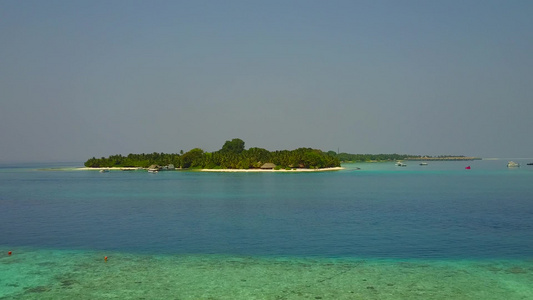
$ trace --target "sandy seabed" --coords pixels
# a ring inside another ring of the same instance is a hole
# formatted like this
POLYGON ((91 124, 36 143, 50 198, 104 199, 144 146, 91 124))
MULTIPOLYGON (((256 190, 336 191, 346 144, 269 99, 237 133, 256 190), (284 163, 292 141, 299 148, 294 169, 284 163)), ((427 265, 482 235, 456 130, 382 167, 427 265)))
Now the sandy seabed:
POLYGON ((0 256, 0 299, 233 299, 438 299, 533 299, 533 264, 532 260, 500 261, 485 261, 363 260, 265 258, 204 255, 140 255, 94 251, 36 250, 17 248, 8 256, 5 248, 0 256))

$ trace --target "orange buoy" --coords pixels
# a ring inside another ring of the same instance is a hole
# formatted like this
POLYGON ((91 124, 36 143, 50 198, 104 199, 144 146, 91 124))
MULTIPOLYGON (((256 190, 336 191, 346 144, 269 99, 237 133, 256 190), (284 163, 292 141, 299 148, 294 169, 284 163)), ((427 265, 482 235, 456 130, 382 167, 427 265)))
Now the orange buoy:
POLYGON ((106 257, 105 255, 104 260, 107 261, 108 259, 107 255, 106 257))
POLYGON ((8 251, 8 255, 11 255, 12 253, 12 251, 8 251))

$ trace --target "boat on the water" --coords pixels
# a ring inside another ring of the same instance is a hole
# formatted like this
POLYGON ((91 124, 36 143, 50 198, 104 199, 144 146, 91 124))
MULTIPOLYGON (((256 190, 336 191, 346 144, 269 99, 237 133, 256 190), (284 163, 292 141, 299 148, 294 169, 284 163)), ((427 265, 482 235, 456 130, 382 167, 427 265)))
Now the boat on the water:
POLYGON ((419 164, 422 166, 425 166, 429 164, 425 162, 423 162, 419 164))
POLYGON ((533 163, 527 163, 527 165, 533 165, 533 163))
POLYGON ((513 161, 509 161, 507 165, 507 167, 520 167, 520 164, 513 161))
POLYGON ((98 171, 101 173, 105 173, 109 172, 109 169, 102 169, 98 171))
POLYGON ((406 167, 407 165, 400 161, 397 161, 396 166, 406 167))

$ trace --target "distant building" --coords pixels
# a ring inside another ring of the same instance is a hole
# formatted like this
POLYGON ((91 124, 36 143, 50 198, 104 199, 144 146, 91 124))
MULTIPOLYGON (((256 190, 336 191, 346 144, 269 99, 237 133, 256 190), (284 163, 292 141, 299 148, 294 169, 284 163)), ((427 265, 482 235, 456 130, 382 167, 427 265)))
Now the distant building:
POLYGON ((261 168, 262 169, 273 169, 277 166, 275 164, 271 163, 266 163, 262 165, 261 168))
POLYGON ((154 165, 156 164, 152 165, 148 168, 148 172, 157 172, 162 168, 158 165, 154 165))

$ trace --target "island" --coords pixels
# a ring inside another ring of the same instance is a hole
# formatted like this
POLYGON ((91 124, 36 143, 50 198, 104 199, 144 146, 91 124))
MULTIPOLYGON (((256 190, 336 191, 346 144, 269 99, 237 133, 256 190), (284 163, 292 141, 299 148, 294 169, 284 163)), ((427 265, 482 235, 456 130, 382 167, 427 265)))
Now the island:
POLYGON ((287 150, 269 151, 265 149, 256 147, 245 149, 245 142, 238 138, 226 141, 220 150, 213 152, 206 152, 199 148, 194 148, 187 152, 171 153, 131 154, 124 156, 120 154, 97 158, 90 158, 84 163, 85 167, 80 169, 101 170, 105 171, 112 169, 125 171, 144 170, 151 172, 156 172, 168 170, 179 170, 229 172, 271 172, 275 171, 284 172, 330 171, 343 169, 340 163, 359 162, 384 162, 408 160, 429 161, 437 161, 477 160, 482 158, 454 155, 442 155, 438 156, 395 154, 358 154, 340 153, 333 151, 324 152, 321 150, 309 148, 300 148, 293 150, 287 150))
POLYGON ((243 140, 236 138, 230 141, 226 141, 220 150, 213 152, 205 152, 199 148, 194 148, 187 152, 169 154, 156 152, 149 154, 131 154, 124 156, 119 154, 106 157, 88 159, 84 164, 87 169, 108 169, 133 170, 137 168, 147 169, 154 172, 156 171, 182 169, 204 171, 309 171, 320 171, 341 170, 340 161, 336 155, 316 149, 308 148, 300 148, 293 150, 269 151, 265 149, 256 147, 245 149, 245 144, 243 140))

